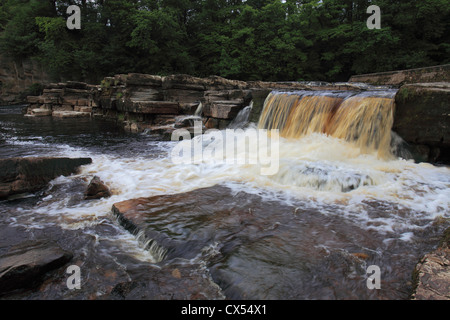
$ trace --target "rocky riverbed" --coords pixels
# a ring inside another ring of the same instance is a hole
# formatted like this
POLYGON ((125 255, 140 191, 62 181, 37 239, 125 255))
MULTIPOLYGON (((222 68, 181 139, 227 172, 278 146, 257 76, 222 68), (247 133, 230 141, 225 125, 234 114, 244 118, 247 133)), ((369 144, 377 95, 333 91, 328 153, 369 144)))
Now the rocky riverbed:
MULTIPOLYGON (((427 253, 439 240, 444 224, 437 223, 423 232, 414 234, 421 246, 395 239, 386 246, 385 235, 366 231, 350 221, 335 215, 326 216, 319 210, 311 208, 307 203, 283 204, 277 201, 268 201, 259 195, 235 191, 225 186, 219 185, 184 193, 121 201, 113 205, 111 215, 105 217, 90 230, 68 230, 55 224, 38 229, 1 223, 0 284, 2 299, 175 299, 179 300, 210 299, 301 299, 448 299, 448 240, 441 239, 440 248, 432 253, 427 253), (118 249, 111 253, 111 244, 104 240, 105 235, 119 235, 121 226, 134 235, 152 258, 146 261, 131 258, 118 249), (381 290, 367 290, 367 272, 368 265, 383 265, 381 290), (81 289, 69 290, 66 282, 69 276, 65 271, 69 265, 79 265, 82 271, 81 289)), ((368 204, 374 216, 382 215, 387 205, 374 204, 368 204)), ((78 181, 79 194, 86 183, 78 181)), ((28 199, 32 204, 37 199, 28 199)))
POLYGON ((20 108, 0 109, 0 150, 5 159, 1 174, 5 200, 0 201, 0 299, 293 299, 447 299, 449 294, 445 292, 448 270, 448 241, 441 238, 448 226, 448 168, 398 159, 385 161, 368 154, 360 154, 344 142, 321 135, 313 135, 293 141, 283 141, 280 145, 280 172, 273 176, 262 176, 258 166, 246 164, 209 163, 173 164, 169 158, 175 143, 162 141, 157 136, 145 133, 131 135, 113 123, 96 118, 69 119, 54 117, 23 117, 20 108), (367 286, 369 266, 379 266, 381 289, 372 290, 367 286), (80 289, 69 289, 67 269, 77 265, 81 273, 80 289), (355 185, 348 189, 339 184, 365 176, 371 183, 355 185), (68 159, 83 159, 64 172, 53 165, 55 160, 64 167, 68 159), (51 169, 47 178, 42 177, 43 168, 51 169), (26 166, 22 164, 25 158, 33 157, 26 166), (11 185, 27 186, 24 190, 11 185))

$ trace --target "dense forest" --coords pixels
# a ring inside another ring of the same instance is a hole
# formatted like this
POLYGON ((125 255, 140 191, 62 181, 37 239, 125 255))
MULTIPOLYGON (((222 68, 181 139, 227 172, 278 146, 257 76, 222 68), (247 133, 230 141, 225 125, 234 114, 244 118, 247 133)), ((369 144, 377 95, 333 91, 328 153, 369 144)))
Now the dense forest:
POLYGON ((333 81, 346 81, 350 75, 444 64, 450 62, 450 0, 284 0, 91 0, 0 0, 0 49, 2 54, 18 59, 29 58, 39 60, 56 79, 80 80, 97 83, 105 76, 133 72, 159 74, 185 73, 197 76, 219 75, 230 79, 280 81, 314 80, 333 81), (75 4, 81 8, 81 30, 69 30, 66 25, 69 15, 66 11, 68 6, 75 4), (381 7, 381 29, 369 29, 366 24, 369 16, 367 9, 372 3, 381 7))

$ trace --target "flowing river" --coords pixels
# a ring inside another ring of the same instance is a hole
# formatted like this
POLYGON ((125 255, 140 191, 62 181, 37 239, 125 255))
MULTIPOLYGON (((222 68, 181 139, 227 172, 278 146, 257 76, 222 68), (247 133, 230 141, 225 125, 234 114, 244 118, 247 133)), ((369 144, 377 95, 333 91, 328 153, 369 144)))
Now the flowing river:
MULTIPOLYGON (((21 199, 0 202, 0 225, 26 232, 36 239, 45 236, 59 241, 62 246, 74 252, 75 262, 82 266, 82 290, 68 291, 64 283, 47 285, 43 290, 24 294, 20 298, 52 299, 69 298, 108 299, 112 289, 119 283, 146 278, 150 272, 171 264, 179 266, 194 265, 216 287, 221 297, 265 299, 407 299, 412 289, 412 271, 419 258, 436 247, 443 230, 449 226, 450 169, 393 157, 386 158, 380 144, 385 144, 386 137, 379 134, 375 150, 365 150, 358 144, 320 129, 295 135, 286 119, 296 119, 299 115, 295 113, 270 116, 270 105, 266 107, 260 127, 280 129, 278 170, 272 175, 261 174, 261 164, 206 161, 195 163, 174 163, 172 151, 179 143, 162 141, 155 135, 125 133, 113 123, 98 119, 59 119, 23 117, 20 106, 0 107, 0 158, 34 156, 91 157, 94 163, 83 167, 79 175, 56 178, 44 192, 21 199), (180 239, 194 239, 205 254, 185 257, 171 261, 162 259, 139 238, 123 228, 111 212, 113 204, 130 199, 191 192, 209 189, 214 200, 200 199, 196 207, 209 211, 214 219, 201 221, 195 215, 195 207, 176 210, 169 206, 149 222, 149 226, 180 239), (113 194, 110 198, 89 201, 83 200, 83 192, 88 182, 96 174, 111 188, 113 194), (368 265, 378 265, 381 270, 382 290, 369 290, 366 285, 368 265), (220 209, 236 212, 236 217, 221 217, 220 209), (238 231, 228 226, 243 225, 238 231), (238 248, 229 249, 228 243, 234 243, 238 248), (217 185, 227 189, 214 189, 209 188, 217 185), (214 234, 205 238, 201 232, 214 234)), ((321 109, 339 113, 335 100, 327 100, 321 109)), ((9 231, 0 236, 3 245, 14 244, 14 235, 9 231)), ((327 128, 339 133, 338 125, 325 121, 327 128)), ((205 289, 205 298, 218 298, 214 294, 208 295, 205 289)), ((252 150, 243 150, 247 156, 252 150)), ((392 121, 389 117, 380 121, 392 121)))

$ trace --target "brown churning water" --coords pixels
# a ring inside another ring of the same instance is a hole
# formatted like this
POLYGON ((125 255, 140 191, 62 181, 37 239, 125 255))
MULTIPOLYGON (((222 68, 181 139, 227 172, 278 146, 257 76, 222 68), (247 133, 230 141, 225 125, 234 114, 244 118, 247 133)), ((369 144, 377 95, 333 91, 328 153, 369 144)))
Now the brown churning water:
POLYGON ((349 92, 301 91, 297 92, 272 92, 267 98, 258 125, 259 129, 278 129, 282 137, 289 139, 296 139, 314 133, 321 133, 353 143, 364 153, 370 153, 377 152, 379 158, 384 159, 390 158, 391 129, 394 121, 394 92, 365 92, 361 93, 349 92))

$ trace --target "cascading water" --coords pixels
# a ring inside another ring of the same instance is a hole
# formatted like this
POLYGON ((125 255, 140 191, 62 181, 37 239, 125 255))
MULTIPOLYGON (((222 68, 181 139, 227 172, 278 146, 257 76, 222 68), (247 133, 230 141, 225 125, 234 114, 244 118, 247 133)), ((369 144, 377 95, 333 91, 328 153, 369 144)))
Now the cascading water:
POLYGON ((248 123, 249 117, 251 112, 253 108, 253 100, 250 104, 241 110, 233 121, 229 124, 228 129, 235 129, 244 128, 248 123))
MULTIPOLYGON (((31 231, 33 235, 43 234, 68 235, 67 246, 73 248, 86 279, 78 295, 106 296, 114 284, 145 276, 158 263, 170 265, 163 248, 139 235, 133 236, 121 228, 111 214, 112 204, 129 199, 188 192, 221 184, 231 189, 232 194, 221 200, 222 194, 202 200, 209 206, 199 213, 193 203, 192 220, 183 211, 183 207, 161 207, 160 213, 151 217, 148 228, 155 227, 169 237, 189 235, 191 241, 204 246, 204 251, 214 251, 211 257, 200 254, 196 258, 205 269, 215 270, 247 297, 281 299, 288 297, 313 299, 330 298, 378 298, 377 293, 368 290, 360 278, 358 289, 349 285, 357 269, 340 274, 343 259, 361 269, 365 264, 378 264, 382 269, 383 286, 389 288, 380 293, 380 297, 406 299, 412 269, 420 256, 435 245, 428 238, 437 236, 441 227, 435 222, 450 219, 450 169, 423 163, 419 164, 394 156, 390 150, 401 143, 401 139, 391 132, 393 117, 393 92, 274 92, 268 96, 258 124, 259 129, 280 129, 279 154, 279 170, 273 175, 261 175, 261 164, 233 161, 213 161, 217 155, 204 153, 202 162, 174 164, 170 153, 180 142, 157 141, 149 135, 132 135, 117 131, 110 123, 91 119, 78 120, 25 118, 13 108, 4 108, 0 115, 0 152, 2 157, 23 156, 92 156, 93 162, 76 175, 54 179, 45 193, 34 198, 0 203, 0 225, 31 231), (99 176, 113 191, 112 198, 89 201, 82 201, 82 190, 93 175, 99 176), (216 233, 223 233, 222 239, 232 239, 232 243, 204 242, 194 228, 204 224, 214 211, 221 220, 212 220, 216 233), (363 262, 354 262, 353 252, 366 253, 370 258, 363 262), (214 201, 227 204, 229 211, 224 211, 214 201), (252 236, 269 232, 263 240, 252 236), (244 210, 235 212, 232 208, 245 205, 244 210), (230 225, 233 232, 238 231, 239 235, 226 233, 230 225)), ((244 144, 254 126, 236 130, 233 145, 244 144)), ((255 155, 252 148, 243 149, 229 157, 248 159, 255 155)), ((55 287, 53 297, 70 297, 68 290, 55 287)), ((209 139, 214 133, 205 133, 202 140, 229 145, 231 141, 209 139)), ((194 259, 181 262, 185 265, 192 264, 194 259)))
POLYGON ((321 133, 353 143, 365 153, 378 152, 378 156, 385 159, 390 157, 391 128, 393 124, 394 100, 395 91, 352 93, 354 92, 318 92, 305 91, 291 93, 275 92, 271 93, 266 100, 265 106, 259 122, 259 128, 266 129, 279 129, 282 137, 296 139, 314 133, 321 133))
POLYGON ((200 102, 194 114, 195 117, 201 117, 203 110, 203 104, 200 102))

